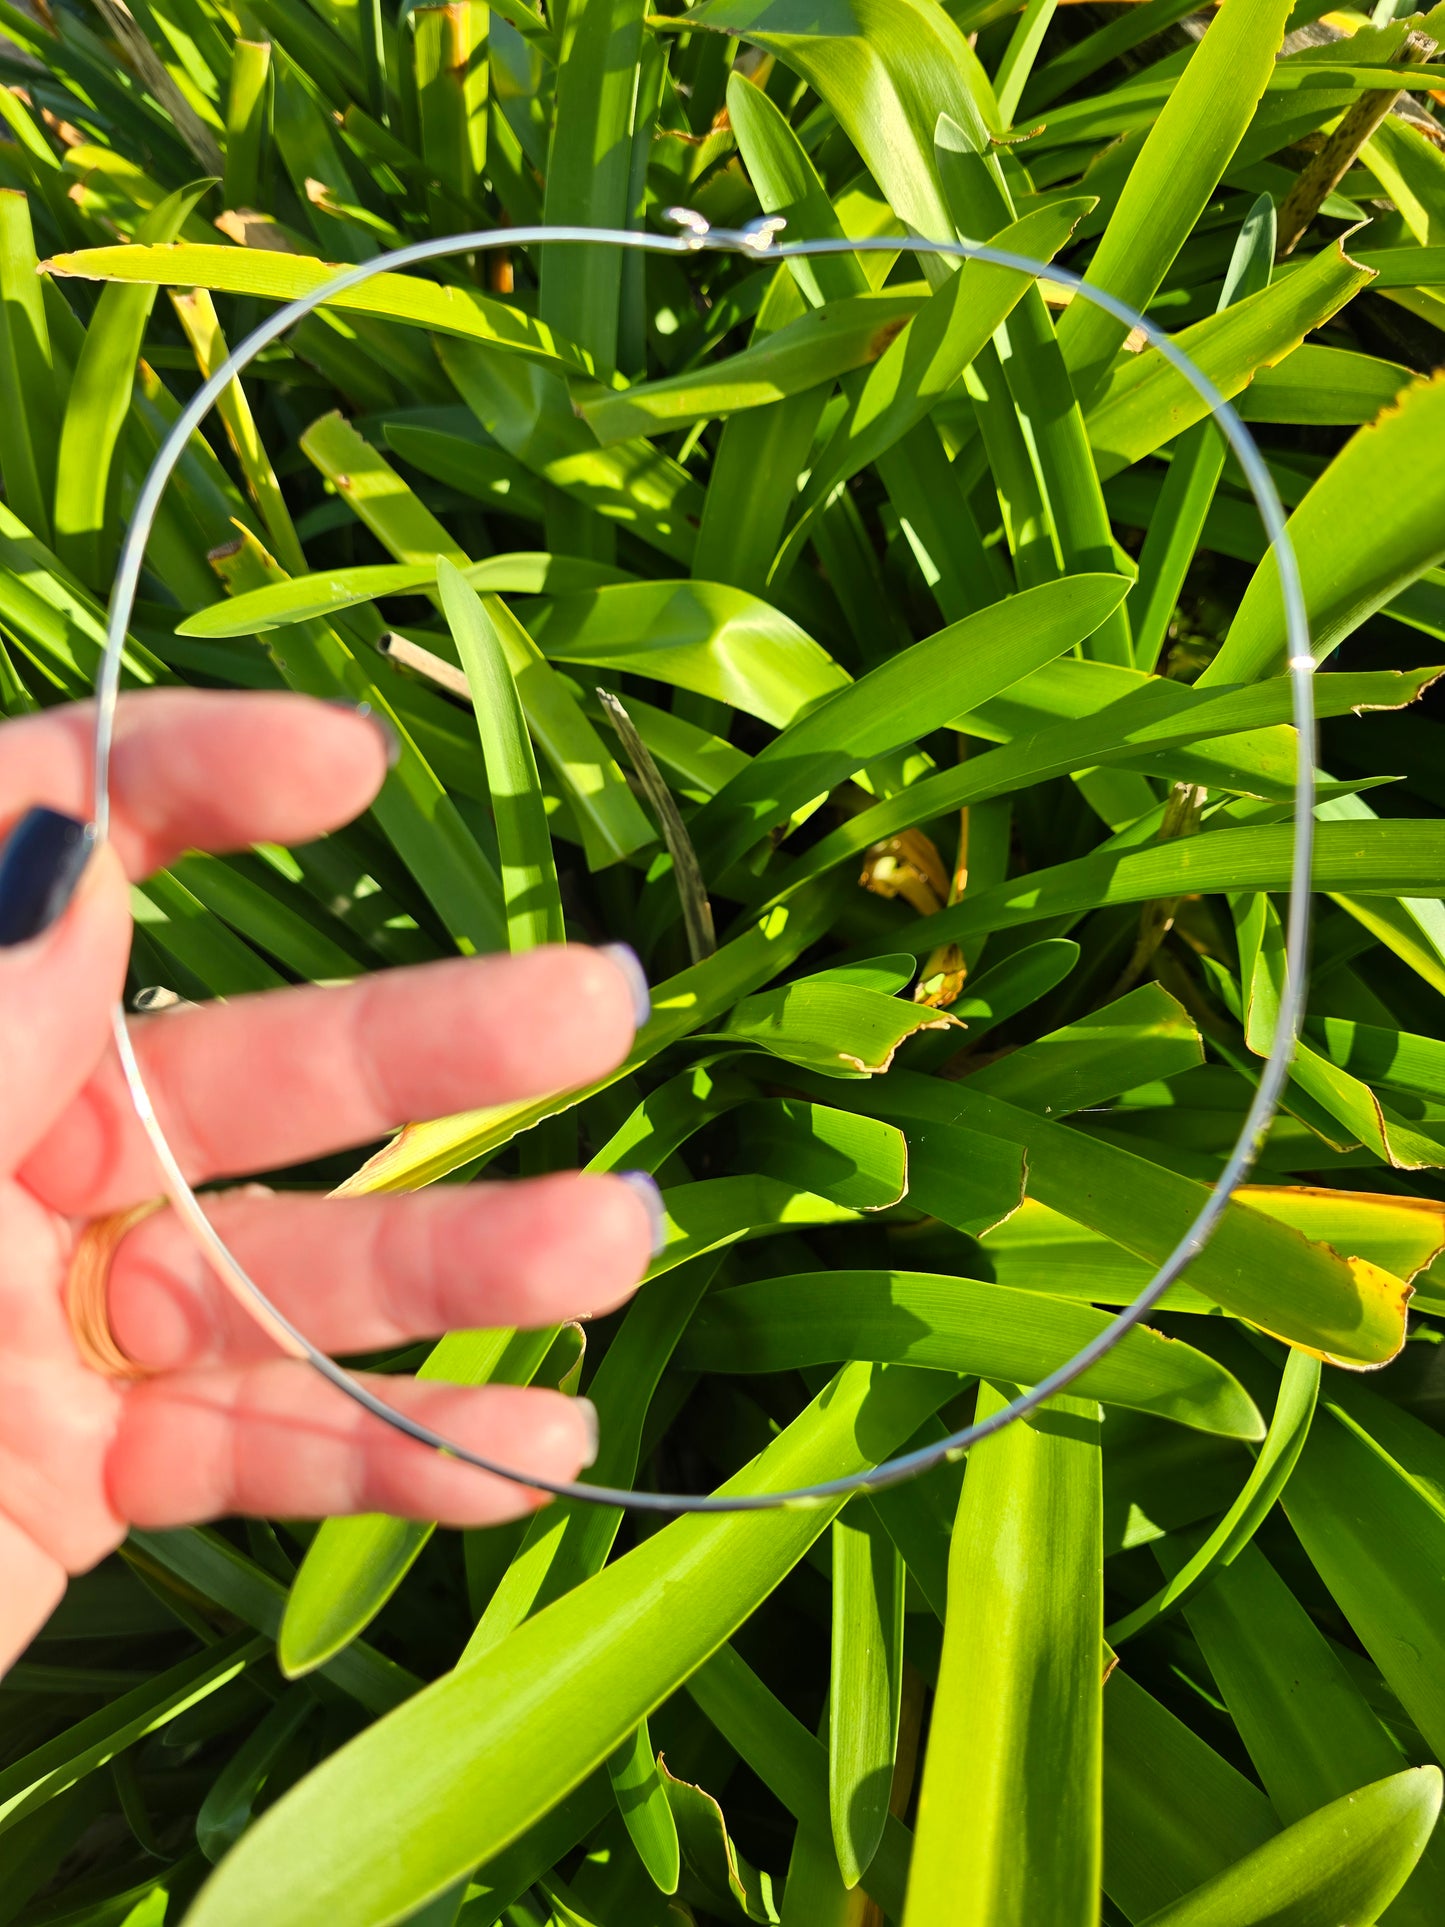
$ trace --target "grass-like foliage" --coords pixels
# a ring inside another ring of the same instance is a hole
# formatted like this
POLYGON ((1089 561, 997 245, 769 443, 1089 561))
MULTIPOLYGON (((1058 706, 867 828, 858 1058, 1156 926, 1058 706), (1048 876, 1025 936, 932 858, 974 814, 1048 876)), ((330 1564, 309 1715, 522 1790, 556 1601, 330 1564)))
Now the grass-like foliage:
POLYGON ((127 683, 297 689, 367 701, 397 725, 402 757, 368 817, 313 848, 185 859, 138 891, 132 985, 196 1000, 545 940, 631 941, 656 983, 655 1015, 617 1078, 578 1097, 414 1124, 366 1158, 280 1179, 353 1193, 572 1167, 653 1169, 668 1203, 668 1247, 632 1306, 581 1331, 461 1334, 372 1368, 564 1385, 597 1401, 607 1481, 759 1491, 855 1471, 986 1411, 1075 1352, 1170 1249, 1220 1171, 1275 1033, 1294 763, 1278 579, 1234 459, 1170 365, 1057 285, 910 252, 909 234, 984 236, 1085 273, 1171 330, 1254 426, 1290 513, 1322 667, 1316 932, 1307 1037, 1253 1179, 1161 1312, 1055 1406, 942 1473, 848 1506, 637 1525, 560 1505, 522 1527, 459 1536, 379 1518, 143 1534, 81 1581, 0 1696, 0 1923, 678 1927, 744 1919, 800 1927, 1214 1927, 1445 1919, 1445 1848, 1431 1840, 1445 1752, 1445 1271, 1445 762, 1431 685, 1445 654, 1445 273, 1445 13, 1254 0, 1056 6, 1055 0, 554 0, 0 1, 0 709, 9 716, 88 693, 120 531, 157 442, 198 379, 273 304, 403 239, 527 221, 656 227, 680 203, 727 227, 778 213, 791 237, 889 237, 889 251, 792 262, 522 249, 378 279, 267 350, 188 449, 156 530, 127 657, 127 683))

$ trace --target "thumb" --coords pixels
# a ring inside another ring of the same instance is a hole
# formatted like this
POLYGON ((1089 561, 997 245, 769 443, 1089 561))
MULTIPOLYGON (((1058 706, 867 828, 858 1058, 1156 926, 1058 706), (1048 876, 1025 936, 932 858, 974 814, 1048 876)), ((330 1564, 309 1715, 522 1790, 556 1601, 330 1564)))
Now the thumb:
POLYGON ((111 848, 96 845, 89 827, 57 811, 36 807, 18 821, 0 851, 0 1171, 13 1171, 91 1076, 109 1044, 109 1011, 123 989, 130 938, 128 885, 111 848))

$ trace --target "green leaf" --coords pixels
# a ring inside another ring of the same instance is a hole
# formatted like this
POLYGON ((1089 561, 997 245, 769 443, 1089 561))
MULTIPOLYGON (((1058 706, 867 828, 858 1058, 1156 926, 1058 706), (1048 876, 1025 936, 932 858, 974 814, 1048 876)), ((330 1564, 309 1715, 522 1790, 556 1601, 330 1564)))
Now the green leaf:
MULTIPOLYGON (((1087 280, 1140 310, 1147 307, 1222 178, 1273 75, 1291 0, 1225 0, 1157 114, 1089 267, 1087 280)), ((1081 298, 1071 303, 1058 333, 1081 400, 1089 405, 1127 331, 1121 322, 1081 298)))
MULTIPOLYGON (((496 595, 487 595, 486 612, 501 647, 526 718, 579 821, 590 867, 599 868, 657 839, 616 764, 570 690, 549 667, 521 625, 496 595)), ((383 544, 402 562, 436 567, 439 556, 460 567, 468 561, 440 523, 390 465, 351 425, 334 415, 310 426, 301 446, 383 544)))
MULTIPOLYGON (((664 1248, 653 1261, 648 1277, 653 1278, 685 1262, 744 1238, 770 1235, 798 1225, 849 1223, 858 1217, 858 1209, 821 1190, 816 1192, 791 1178, 764 1174, 743 1174, 672 1186, 664 1192, 664 1248)), ((856 1179, 834 1152, 826 1151, 814 1159, 820 1184, 841 1177, 839 1188, 845 1199, 857 1196, 856 1179)))
POLYGON ((1247 1927, 1266 1919, 1283 1927, 1308 1927, 1327 1920, 1345 1927, 1370 1927, 1397 1893, 1418 1860, 1442 1804, 1439 1768, 1420 1767, 1364 1787, 1299 1821, 1240 1862, 1148 1920, 1145 1927, 1247 1927))
POLYGON ((272 1704, 227 1763, 202 1802, 196 1820, 196 1839, 206 1858, 217 1863, 250 1823, 255 1805, 278 1758, 315 1711, 316 1703, 308 1688, 292 1688, 272 1704))
MULTIPOLYGON (((54 256, 42 265, 46 273, 143 286, 197 287, 282 302, 296 300, 335 276, 337 264, 298 254, 186 243, 157 243, 155 236, 141 235, 137 246, 97 248, 54 256)), ((398 321, 462 340, 484 343, 563 374, 589 376, 595 373, 590 357, 531 315, 460 285, 443 286, 412 275, 381 273, 326 304, 338 311, 398 321)))
MULTIPOLYGON (((1156 1594, 1106 1629, 1110 1645, 1115 1647, 1164 1614, 1178 1609, 1241 1555, 1282 1492, 1302 1451, 1313 1416, 1321 1372, 1319 1361, 1301 1352, 1290 1352, 1270 1425, 1246 1484, 1226 1514, 1156 1594)), ((1211 1598, 1217 1595, 1217 1584, 1211 1588, 1211 1598)))
POLYGON ((828 1732, 829 1752, 829 1791, 833 1846, 845 1888, 856 1888, 876 1853, 888 1817, 900 1723, 904 1634, 904 1572, 900 1556, 871 1515, 858 1506, 847 1510, 831 1529, 833 1600, 828 1732))
MULTIPOLYGON (((708 1257, 670 1272, 664 1288, 640 1292, 587 1388, 599 1415, 600 1449, 590 1475, 598 1482, 624 1486, 635 1478, 644 1425, 653 1398, 676 1344, 717 1270, 717 1257, 708 1257)), ((620 1509, 561 1502, 541 1512, 528 1528, 522 1545, 498 1583, 467 1646, 463 1659, 474 1660, 504 1639, 521 1621, 599 1570, 606 1561, 624 1517, 620 1509)))
MULTIPOLYGON (((368 564, 282 579, 196 612, 177 625, 176 634, 189 637, 224 638, 258 635, 288 624, 318 618, 374 600, 428 589, 435 585, 435 557, 416 563, 368 564)), ((584 594, 618 578, 617 571, 589 561, 534 552, 496 555, 479 562, 455 565, 471 588, 501 593, 564 596, 584 594)))
POLYGON ((1355 426, 1369 423, 1391 406, 1416 378, 1414 371, 1397 363, 1317 343, 1305 342, 1277 365, 1261 367, 1248 387, 1236 399, 1236 406, 1245 422, 1327 426, 1355 426))
POLYGON ((631 672, 729 704, 782 729, 806 709, 849 684, 847 673, 795 623, 756 595, 715 582, 660 581, 605 585, 580 594, 559 593, 532 617, 532 634, 549 660, 631 672))
POLYGON ((601 393, 581 403, 579 412, 604 446, 681 427, 689 423, 777 402, 878 360, 926 300, 921 294, 892 291, 852 295, 810 312, 757 340, 736 355, 706 363, 705 368, 613 393, 601 393))
MULTIPOLYGON (((867 1085, 839 1085, 839 1100, 891 1118, 909 1131, 911 1118, 965 1128, 1018 1145, 1027 1157, 1031 1194, 1158 1265, 1170 1253, 1205 1200, 1205 1186, 1086 1134, 1040 1118, 992 1097, 970 1092, 968 1083, 949 1085, 897 1070, 875 1094, 867 1085)), ((1407 1289, 1401 1280, 1362 1259, 1343 1257, 1245 1206, 1231 1201, 1203 1252, 1194 1258, 1186 1277, 1193 1289, 1295 1344, 1350 1365, 1383 1363, 1396 1354, 1403 1340, 1407 1289)))
MULTIPOLYGON (((1338 1653, 1262 1554, 1252 1546, 1191 1600, 1186 1614, 1213 1678, 1277 1812, 1287 1824, 1354 1790, 1362 1773, 1384 1778, 1405 1764, 1399 1748, 1338 1653)), ((1442 1847, 1431 1841, 1417 1869, 1389 1910, 1390 1927, 1429 1927, 1440 1888, 1442 1847)), ((1170 1563, 1171 1541, 1156 1542, 1156 1552, 1170 1563)))
MULTIPOLYGON (((60 432, 56 463, 54 522, 57 554, 90 588, 99 588, 106 578, 108 531, 113 526, 112 467, 131 403, 131 385, 155 294, 154 288, 115 286, 102 292, 74 370, 60 432)), ((214 183, 205 179, 172 194, 144 219, 137 231, 138 245, 169 244, 191 210, 214 183)))
POLYGON ((6 414, 7 431, 0 441, 0 472, 4 479, 6 499, 16 516, 44 542, 50 542, 50 511, 54 499, 56 446, 61 422, 61 397, 45 315, 28 204, 23 193, 0 189, 0 403, 6 414))
POLYGON ((642 440, 601 448, 590 428, 575 413, 566 377, 575 372, 564 367, 553 370, 476 341, 452 338, 437 342, 441 364, 482 427, 509 455, 573 501, 628 530, 664 554, 687 564, 694 550, 703 493, 681 465, 642 440))
POLYGON ((564 921, 550 836, 534 758, 517 689, 499 632, 480 598, 446 556, 437 557, 436 579, 447 618, 466 670, 482 742, 497 831, 502 886, 507 908, 509 948, 515 953, 541 944, 565 942, 564 921))
MULTIPOLYGON (((1289 530, 1299 561, 1310 619, 1313 653, 1320 662, 1369 617, 1445 556, 1445 485, 1433 456, 1445 416, 1445 377, 1436 377, 1407 387, 1393 407, 1354 436, 1289 518, 1289 530)), ((1277 565, 1268 556, 1250 583, 1221 650, 1200 677, 1201 684, 1247 681, 1276 670, 1287 649, 1277 565)))
MULTIPOLYGON (((1136 618, 1135 659, 1139 667, 1152 671, 1158 662, 1223 469, 1227 446, 1213 421, 1188 430, 1174 448, 1167 477, 1139 559, 1139 575, 1133 607, 1136 618)), ((1277 244, 1277 222, 1273 201, 1260 195, 1242 225, 1216 311, 1222 313, 1237 302, 1269 287, 1277 244)))
MULTIPOLYGON (((919 954, 946 942, 1061 915, 1073 916, 1108 905, 1224 890, 1284 891, 1288 886, 1293 832, 1288 825, 1230 828, 1147 847, 1103 852, 1035 872, 1026 877, 985 890, 931 916, 890 931, 890 938, 919 954)), ((1372 820, 1319 824, 1314 871, 1315 888, 1369 897, 1418 897, 1436 887, 1445 861, 1445 834, 1428 821, 1372 820)))
MULTIPOLYGON (((771 901, 782 901, 803 883, 879 841, 950 811, 1080 768, 1121 763, 1150 772, 1203 775, 1200 758, 1211 758, 1215 781, 1232 765, 1241 785, 1256 793, 1288 795, 1293 773, 1293 738, 1272 732, 1290 715, 1292 695, 1285 677, 1210 698, 1158 677, 1141 679, 1107 665, 1061 661, 1019 684, 980 714, 957 719, 957 726, 1015 736, 1011 743, 915 783, 837 826, 788 867, 773 885, 771 901), (1036 728, 1040 715, 1020 713, 1028 695, 1052 712, 1080 708, 1094 711, 1078 720, 1036 728), (1103 672, 1099 704, 1087 703, 1074 671, 1103 672)), ((1362 676, 1318 675, 1314 686, 1317 713, 1324 718, 1378 702, 1413 701, 1435 673, 1403 678, 1386 672, 1362 676)))
POLYGON ((1224 1869, 1278 1832, 1279 1820, 1262 1791, 1132 1679, 1122 1666, 1111 1670, 1104 1689, 1104 1889, 1133 1922, 1141 1920, 1224 1869))
MULTIPOLYGON (((505 925, 499 879, 439 779, 408 734, 405 722, 382 687, 387 665, 369 656, 364 667, 340 633, 322 624, 299 624, 282 631, 285 654, 277 660, 289 687, 324 698, 345 691, 350 700, 365 702, 392 724, 401 743, 401 758, 371 808, 375 817, 462 951, 491 951, 505 946, 505 925)), ((255 538, 244 534, 233 548, 210 558, 225 581, 246 589, 277 580, 283 572, 255 538)))
MULTIPOLYGON (((1311 1187, 1246 1185, 1238 1193, 1241 1202, 1302 1232, 1307 1238, 1362 1256, 1409 1283, 1432 1262, 1445 1238, 1445 1221, 1436 1201, 1311 1187)), ((1110 1241, 1030 1198, 1016 1215, 985 1236, 984 1242, 998 1282, 1029 1290, 1118 1304, 1128 1302, 1148 1280, 1144 1261, 1131 1259, 1110 1241)), ((1171 1287, 1163 1303, 1170 1310, 1207 1312, 1211 1300, 1185 1283, 1171 1287)), ((919 1189, 915 1157, 912 1189, 919 1189)))
MULTIPOLYGON (((276 1641, 282 1636, 287 1596, 283 1583, 209 1529, 187 1529, 163 1534, 132 1533, 128 1546, 182 1583, 276 1641)), ((374 1715, 385 1712, 403 1701, 421 1685, 416 1676, 359 1640, 322 1666, 326 1679, 374 1715)))
MULTIPOLYGON (((1026 300, 1034 286, 1031 276, 992 263, 969 261, 936 292, 888 343, 855 393, 811 473, 798 515, 774 575, 782 576, 812 522, 836 489, 897 443, 948 393, 1020 302, 1026 300)), ((1030 213, 991 236, 992 245, 1048 262, 1064 247, 1091 203, 1074 199, 1030 213)), ((1113 558, 1096 555, 1084 567, 1098 568, 1113 558)))
POLYGON ((735 1115, 740 1158, 769 1175, 797 1183, 856 1209, 884 1209, 901 1201, 908 1189, 906 1144, 901 1130, 857 1114, 793 1100, 770 1100, 743 1105, 735 1115))
MULTIPOLYGON (((826 187, 798 135, 767 93, 734 68, 727 86, 728 112, 744 163, 765 212, 785 219, 789 238, 842 239, 845 233, 826 187)), ((787 267, 811 308, 818 309, 825 303, 863 294, 869 286, 862 257, 843 254, 790 257, 787 267)))
POLYGON ((226 996, 282 987, 284 976, 229 929, 179 878, 162 872, 141 885, 132 886, 131 901, 135 924, 165 953, 217 995, 226 996))
MULTIPOLYGON (((1307 266, 1179 333, 1177 344, 1228 400, 1241 396, 1260 370, 1288 364, 1307 335, 1324 324, 1373 279, 1372 273, 1349 257, 1338 242, 1311 258, 1307 266)), ((1208 403, 1157 348, 1150 348, 1119 366, 1087 415, 1088 432, 1102 476, 1108 478, 1155 451, 1183 431, 1209 417, 1208 403)))
MULTIPOLYGON (((825 1271, 746 1284, 710 1295, 680 1346, 679 1360, 693 1369, 740 1373, 773 1372, 835 1362, 842 1356, 899 1361, 1010 1382, 1033 1383, 1063 1364, 1107 1326, 1108 1316, 1092 1309, 960 1277, 909 1272, 825 1271)), ((1144 1327, 1130 1333, 1078 1382, 1085 1395, 1230 1436, 1259 1440, 1265 1430, 1258 1411, 1234 1378, 1203 1353, 1144 1327)))
MULTIPOLYGON (((781 1704, 731 1646, 724 1645, 686 1680, 688 1694, 766 1786, 833 1857, 829 1830, 828 1755, 824 1745, 781 1704)), ((862 1886, 893 1918, 901 1914, 911 1836, 891 1814, 885 1821, 881 1841, 863 1878, 862 1886)))
POLYGON ((413 7, 406 19, 412 40, 421 157, 438 184, 429 193, 435 223, 446 231, 451 205, 466 203, 475 191, 477 175, 486 168, 488 72, 487 45, 488 10, 477 0, 449 0, 448 4, 413 7))
POLYGON ((1129 585, 1123 578, 1107 575, 1066 578, 1022 593, 947 628, 880 666, 795 722, 763 750, 699 814, 691 828, 704 867, 717 872, 744 853, 764 832, 857 770, 972 708, 1082 640, 1119 604, 1129 585))
POLYGON ((682 1851, 690 1872, 709 1896, 716 1895, 720 1905, 729 1902, 749 1920, 776 1924, 779 1919, 770 1876, 752 1866, 731 1839, 721 1807, 715 1798, 703 1789, 667 1773, 664 1784, 677 1825, 682 1851))
POLYGON ((1086 1017, 1034 1041, 971 1073, 970 1087, 1053 1119, 1096 1105, 1126 1089, 1177 1076, 1204 1061, 1200 1036, 1184 1008, 1159 984, 1149 984, 1123 995, 1086 1017))
MULTIPOLYGON (((1008 1923, 1085 1927, 1096 1919, 1101 1850, 1099 1810, 1102 1744, 1102 1555, 1098 1412, 1086 1399, 1061 1398, 974 1449, 966 1478, 950 1555, 949 1607, 929 1751, 921 1789, 905 1926, 947 1920, 961 1927, 1007 1927, 1008 1923)), ((1005 1402, 1004 1392, 984 1385, 978 1415, 985 1417, 1005 1402)))
POLYGON ((22 1818, 116 1756, 146 1734, 159 1730, 189 1706, 216 1692, 266 1656, 268 1642, 244 1630, 176 1664, 6 1767, 0 1774, 0 1833, 14 1827, 22 1818))
POLYGON ((631 1840, 659 1891, 670 1894, 677 1891, 680 1874, 679 1835, 660 1761, 654 1754, 648 1726, 644 1719, 629 1740, 608 1759, 608 1771, 616 1800, 631 1840))
POLYGON ((1008 960, 969 980, 965 993, 951 1007, 951 1014, 967 1026, 969 1048, 975 1047, 990 1030, 1048 994, 1072 972, 1079 959, 1080 947, 1069 939, 1048 939, 1018 949, 1008 960))
POLYGON ((941 237, 949 232, 948 214, 933 159, 933 135, 940 112, 969 127, 982 122, 992 132, 1001 132, 997 106, 975 52, 947 14, 921 0, 827 0, 823 6, 801 10, 783 0, 706 0, 688 16, 688 25, 735 35, 776 55, 801 75, 834 112, 898 218, 920 234, 941 237))
POLYGON ((300 977, 320 981, 344 980, 360 973, 363 955, 359 947, 350 947, 350 934, 340 922, 332 919, 330 932, 300 894, 288 902, 282 877, 248 874, 238 861, 193 854, 173 863, 164 884, 154 878, 144 887, 154 904, 165 892, 165 906, 171 913, 170 930, 186 892, 216 918, 232 926, 244 939, 300 977))
POLYGON ((901 1042, 921 1030, 953 1027, 954 1019, 923 1006, 825 976, 762 992, 741 1001, 732 1012, 725 1030, 714 1035, 736 1044, 766 1050, 793 1063, 839 1078, 867 1077, 887 1071, 901 1042))
MULTIPOLYGON (((559 38, 555 122, 547 162, 543 220, 548 224, 630 228, 638 211, 632 189, 632 127, 643 41, 643 0, 572 0, 553 20, 559 38)), ((609 370, 617 364, 623 257, 620 250, 593 245, 545 249, 541 264, 541 313, 547 321, 565 330, 590 351, 599 370, 609 370)))
MULTIPOLYGON (((829 1523, 837 1503, 800 1511, 677 1520, 528 1622, 493 1651, 437 1683, 358 1737, 297 1786, 242 1838, 194 1904, 192 1927, 252 1919, 260 1908, 277 1927, 313 1920, 319 1895, 357 1927, 394 1919, 502 1849, 597 1765, 745 1618, 829 1523), (694 1610, 679 1616, 667 1607, 686 1584, 694 1610)), ((895 1369, 851 1366, 733 1482, 733 1490, 765 1490, 838 1475, 885 1457, 947 1394, 949 1380, 895 1369)))
POLYGON ((1445 1635, 1429 1607, 1430 1583, 1424 1575, 1434 1570, 1445 1546, 1445 1507, 1433 1500, 1416 1474, 1416 1461, 1432 1462, 1431 1434, 1418 1444, 1412 1442, 1418 1421, 1407 1428, 1407 1444, 1374 1436, 1369 1406, 1337 1407, 1327 1394, 1284 1497, 1285 1510, 1308 1555, 1378 1669, 1391 1686, 1435 1752, 1445 1746, 1445 1674, 1441 1651, 1445 1635))
MULTIPOLYGON (((1323 1113, 1343 1126, 1346 1141, 1364 1144, 1387 1166, 1417 1169, 1445 1163, 1445 1146, 1439 1138, 1418 1130, 1385 1106, 1370 1087, 1302 1042, 1297 1046, 1291 1083, 1323 1113)), ((1267 1056, 1274 1040, 1286 973, 1285 942, 1279 914, 1267 896, 1236 899, 1234 907, 1241 968, 1247 988, 1244 1003, 1245 1036, 1249 1048, 1260 1056, 1267 1056)))
POLYGON ((237 38, 233 48, 225 112, 226 136, 223 192, 226 208, 252 207, 258 198, 271 112, 270 79, 272 48, 270 41, 237 38))
MULTIPOLYGON (((1021 501, 1009 472, 1013 467, 1028 488, 1027 471, 1036 471, 1040 541, 1033 559, 1014 541, 1020 571, 1053 575, 1051 548, 1056 544, 1063 573, 1112 568, 1116 559, 1108 513, 1083 419, 1040 286, 1030 284, 989 352, 980 357, 970 379, 978 422, 1010 520, 1016 524, 1021 501), (1010 396, 1016 420, 1011 419, 1005 395, 1010 396), (1006 447, 1010 452, 1006 463, 998 458, 1006 447)), ((988 147, 973 131, 941 118, 937 136, 938 160, 958 231, 969 234, 990 231, 1015 210, 999 163, 990 165, 988 147)), ((1128 619, 1121 609, 1091 637, 1083 654, 1127 664, 1133 659, 1128 619)))

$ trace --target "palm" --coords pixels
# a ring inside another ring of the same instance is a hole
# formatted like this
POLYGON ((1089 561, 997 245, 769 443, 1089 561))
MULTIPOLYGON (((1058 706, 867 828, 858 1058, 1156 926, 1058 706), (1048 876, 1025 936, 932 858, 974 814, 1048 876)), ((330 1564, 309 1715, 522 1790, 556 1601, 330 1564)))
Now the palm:
MULTIPOLYGON (((313 838, 363 808, 384 773, 382 744, 368 725, 300 698, 161 695, 129 702, 116 749, 114 843, 95 857, 69 910, 46 935, 0 954, 0 1489, 6 1494, 0 1521, 0 1669, 44 1621, 66 1581, 116 1547, 130 1523, 166 1527, 238 1510, 297 1516, 372 1509, 479 1524, 532 1506, 538 1496, 440 1458, 379 1426, 273 1346, 202 1262, 172 1213, 159 1213, 125 1237, 109 1275, 109 1325, 145 1375, 131 1384, 98 1375, 80 1360, 63 1299, 79 1226, 157 1195, 160 1178, 109 1045, 109 1012, 123 980, 129 933, 126 879, 160 867, 182 849, 313 838)), ((148 1085, 191 1182, 231 1179, 374 1140, 406 1120, 581 1084, 615 1066, 632 1039, 631 999, 624 973, 597 952, 575 948, 429 967, 424 996, 408 970, 334 990, 305 988, 142 1020, 133 1033, 148 1085)), ((328 1350, 372 1350, 462 1325, 546 1323, 607 1308, 628 1294, 645 1266, 651 1227, 637 1195, 611 1179, 564 1174, 513 1187, 477 1186, 334 1203, 310 1193, 231 1189, 211 1207, 223 1234, 282 1309, 328 1350)), ((571 1400, 521 1388, 470 1389, 387 1378, 386 1397, 471 1446, 545 1478, 572 1477, 587 1455, 587 1424, 571 1400)), ((83 814, 86 716, 72 710, 0 729, 0 830, 35 802, 83 814)))

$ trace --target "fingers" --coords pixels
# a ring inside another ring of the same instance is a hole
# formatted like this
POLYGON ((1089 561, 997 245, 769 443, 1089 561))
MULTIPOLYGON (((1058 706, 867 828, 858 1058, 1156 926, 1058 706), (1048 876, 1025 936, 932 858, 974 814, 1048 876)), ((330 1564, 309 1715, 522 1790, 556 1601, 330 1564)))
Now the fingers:
MULTIPOLYGON (((234 694, 164 690, 122 698, 118 710, 112 770, 112 837, 127 872, 133 878, 153 873, 188 849, 230 850, 262 842, 304 842, 349 821, 369 804, 385 777, 389 750, 382 730, 354 710, 287 693, 234 694)), ((38 803, 88 821, 93 813, 92 746, 95 706, 86 702, 6 723, 0 731, 0 837, 27 808, 38 803)))
MULTIPOLYGON (((108 1495, 117 1512, 139 1526, 159 1530, 233 1513, 301 1518, 378 1511, 461 1526, 488 1525, 535 1510, 543 1495, 484 1474, 394 1433, 300 1363, 283 1360, 231 1370, 175 1374, 141 1383, 130 1392, 107 1465, 108 1495)), ((368 1380, 392 1404, 466 1447, 535 1477, 574 1478, 595 1456, 595 1414, 589 1403, 556 1393, 512 1387, 467 1388, 409 1380, 368 1380)))
POLYGON ((5 1672, 40 1631, 62 1598, 67 1580, 63 1566, 4 1515, 0 1513, 0 1573, 5 1577, 0 1589, 0 1676, 5 1672))
MULTIPOLYGON (((383 973, 345 986, 288 990, 139 1021, 133 1031, 144 1075, 173 1148, 193 1181, 279 1168, 382 1137, 403 1123, 579 1087, 611 1071, 631 1047, 637 1015, 634 979, 614 955, 580 946, 557 946, 519 956, 463 960, 383 973)), ((72 1215, 117 1209, 158 1190, 158 1174, 115 1062, 111 1059, 25 1166, 24 1181, 53 1207, 72 1215)))
MULTIPOLYGON (((314 1197, 235 1192, 215 1200, 210 1212, 222 1236, 275 1305, 320 1347, 332 1354, 370 1350, 462 1328, 550 1325, 612 1309, 633 1291, 651 1256, 652 1230, 648 1208, 632 1185, 613 1177, 561 1174, 518 1184, 450 1187, 408 1197, 376 1197, 334 1202, 314 1197)), ((127 1236, 111 1268, 110 1325, 125 1353, 155 1371, 275 1358, 273 1344, 205 1263, 179 1219, 167 1211, 127 1236)))
POLYGON ((110 1012, 123 987, 130 932, 127 885, 115 856, 109 849, 94 850, 77 879, 64 873, 79 858, 79 847, 62 848, 51 833, 64 825, 52 817, 46 824, 31 819, 12 834, 0 856, 0 1172, 10 1172, 46 1133, 94 1071, 110 1041, 110 1012), (61 881, 74 893, 64 905, 61 881), (29 935, 48 916, 56 919, 29 935))

